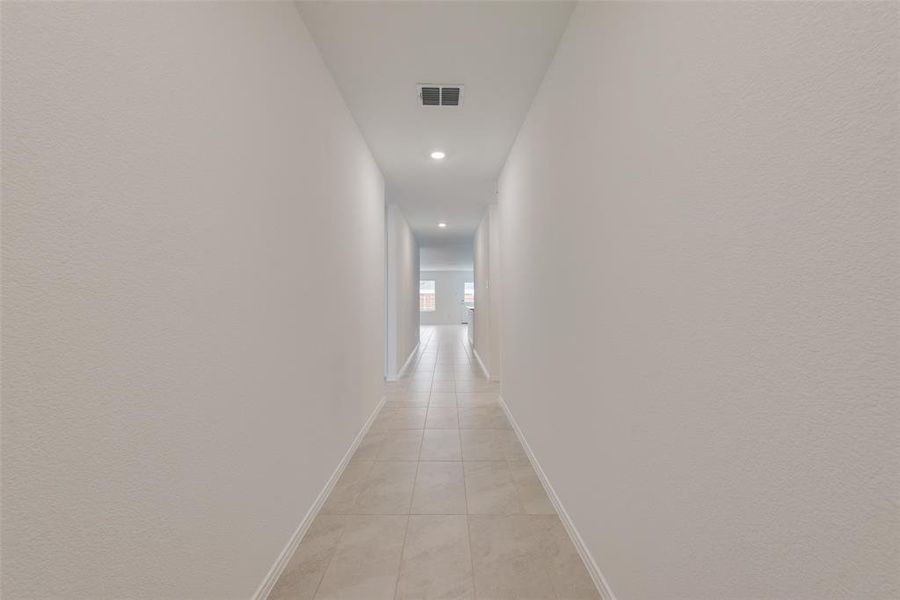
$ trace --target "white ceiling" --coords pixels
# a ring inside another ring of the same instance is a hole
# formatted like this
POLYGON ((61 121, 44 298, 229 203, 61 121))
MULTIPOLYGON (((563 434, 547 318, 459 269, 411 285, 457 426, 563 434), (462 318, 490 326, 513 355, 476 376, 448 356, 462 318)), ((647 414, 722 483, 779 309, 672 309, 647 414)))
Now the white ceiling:
POLYGON ((470 240, 487 204, 496 200, 496 179, 558 44, 574 4, 569 2, 381 2, 297 2, 300 12, 385 176, 387 201, 399 204, 423 246, 470 240), (417 83, 452 83, 465 85, 463 106, 458 108, 418 107, 417 83), (439 163, 428 156, 436 148, 445 151, 448 157, 439 163), (445 230, 436 226, 441 220, 449 224, 445 230))

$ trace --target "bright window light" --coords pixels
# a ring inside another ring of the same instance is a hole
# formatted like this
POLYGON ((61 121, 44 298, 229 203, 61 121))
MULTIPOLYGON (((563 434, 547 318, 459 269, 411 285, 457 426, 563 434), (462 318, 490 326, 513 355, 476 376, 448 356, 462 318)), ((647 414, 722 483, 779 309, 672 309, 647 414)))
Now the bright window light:
POLYGON ((436 307, 435 282, 434 280, 420 280, 420 312, 434 312, 436 307))

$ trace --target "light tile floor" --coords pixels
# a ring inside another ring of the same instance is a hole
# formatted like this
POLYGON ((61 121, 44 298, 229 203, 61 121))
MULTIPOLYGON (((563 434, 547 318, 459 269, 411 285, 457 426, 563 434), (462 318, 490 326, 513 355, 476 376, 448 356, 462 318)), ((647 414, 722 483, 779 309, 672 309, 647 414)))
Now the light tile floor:
POLYGON ((269 600, 358 599, 365 600, 424 599, 600 599, 591 580, 498 403, 499 387, 484 378, 470 349, 464 327, 423 327, 422 341, 413 366, 402 380, 386 384, 384 406, 272 591, 269 600))

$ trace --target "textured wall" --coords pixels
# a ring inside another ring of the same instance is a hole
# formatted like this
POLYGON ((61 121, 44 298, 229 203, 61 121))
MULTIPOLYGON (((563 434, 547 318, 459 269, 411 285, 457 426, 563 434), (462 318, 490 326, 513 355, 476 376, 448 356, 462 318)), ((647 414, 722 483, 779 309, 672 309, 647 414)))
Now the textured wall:
POLYGON ((395 377, 419 342, 419 246, 415 236, 398 206, 390 204, 387 208, 387 318, 387 348, 388 358, 386 375, 395 377))
POLYGON ((495 204, 488 207, 489 240, 488 238, 490 275, 489 282, 491 303, 490 308, 490 328, 489 332, 491 340, 490 374, 493 380, 502 380, 502 248, 500 230, 499 207, 495 204))
POLYGON ((502 174, 500 198, 503 254, 503 392, 532 447, 617 596, 623 600, 757 598, 890 600, 900 597, 898 419, 898 300, 898 171, 898 3, 740 3, 585 3, 578 6, 502 174))
POLYGON ((490 263, 490 222, 489 213, 486 213, 475 232, 473 245, 474 265, 473 273, 475 288, 475 319, 473 340, 474 348, 489 372, 492 368, 491 361, 491 345, 492 339, 490 335, 491 312, 490 263))
POLYGON ((474 271, 476 295, 474 341, 475 349, 494 381, 501 379, 500 340, 501 306, 501 273, 499 233, 499 217, 496 205, 491 205, 485 210, 485 215, 476 231, 473 245, 474 253, 474 271))
POLYGON ((2 3, 3 306, 2 576, 3 598, 82 598, 215 599, 251 597, 380 397, 383 364, 384 304, 383 180, 293 5, 272 3, 2 3))

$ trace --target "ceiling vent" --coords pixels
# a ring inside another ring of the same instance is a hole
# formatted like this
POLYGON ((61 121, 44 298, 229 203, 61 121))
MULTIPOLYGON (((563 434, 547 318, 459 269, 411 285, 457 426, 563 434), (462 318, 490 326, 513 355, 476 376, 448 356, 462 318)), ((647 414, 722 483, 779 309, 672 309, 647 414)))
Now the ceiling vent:
POLYGON ((419 105, 423 107, 457 107, 462 105, 463 95, 463 86, 456 84, 418 84, 418 93, 419 105))

